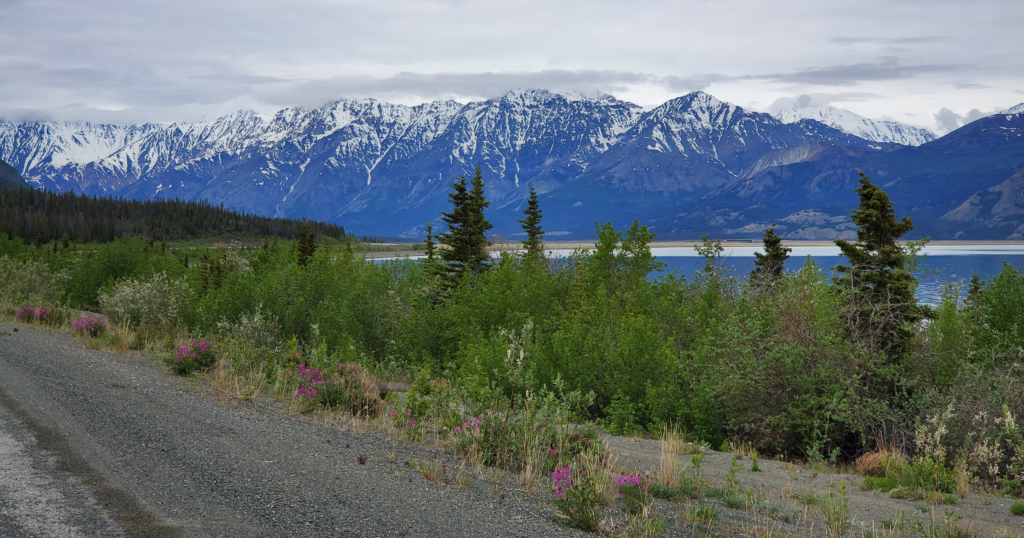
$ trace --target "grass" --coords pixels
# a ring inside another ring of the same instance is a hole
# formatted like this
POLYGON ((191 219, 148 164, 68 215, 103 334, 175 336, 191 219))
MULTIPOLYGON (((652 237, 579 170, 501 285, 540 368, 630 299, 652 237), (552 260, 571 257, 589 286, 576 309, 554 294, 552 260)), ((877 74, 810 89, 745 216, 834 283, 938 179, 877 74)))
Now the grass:
POLYGON ((869 476, 863 480, 861 487, 864 491, 879 491, 883 493, 888 493, 899 486, 898 481, 893 478, 869 476))
POLYGON ((712 506, 706 505, 698 507, 691 512, 687 517, 692 521, 703 524, 708 526, 712 526, 716 524, 719 516, 717 510, 712 506))

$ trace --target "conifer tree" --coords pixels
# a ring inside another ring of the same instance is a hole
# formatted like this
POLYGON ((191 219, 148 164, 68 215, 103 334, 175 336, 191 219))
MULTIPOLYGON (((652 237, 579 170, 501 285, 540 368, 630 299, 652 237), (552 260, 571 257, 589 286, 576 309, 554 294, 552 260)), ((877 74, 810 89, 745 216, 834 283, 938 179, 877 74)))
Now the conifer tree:
POLYGON ((769 228, 765 229, 763 241, 764 254, 755 252, 755 266, 750 275, 755 282, 765 282, 782 276, 784 263, 792 249, 787 247, 782 247, 782 239, 775 233, 776 223, 769 228))
POLYGON ((537 260, 543 257, 543 241, 544 233, 540 223, 542 214, 534 185, 531 183, 530 194, 527 207, 524 211, 525 219, 518 220, 522 225, 523 230, 526 234, 526 239, 522 241, 525 251, 525 258, 537 260))
POLYGON ((298 252, 298 265, 302 266, 306 266, 316 250, 316 245, 315 241, 316 237, 314 223, 303 218, 302 224, 300 228, 297 248, 298 252))
POLYGON ((892 204, 886 192, 873 183, 862 173, 859 181, 861 185, 856 191, 860 197, 859 207, 853 211, 852 218, 857 227, 857 241, 853 243, 838 238, 835 243, 850 262, 849 266, 840 265, 834 268, 839 274, 833 281, 839 289, 851 292, 854 303, 854 314, 858 331, 872 347, 887 354, 889 360, 898 360, 909 345, 913 333, 912 326, 923 318, 924 310, 918 306, 914 294, 917 279, 906 269, 908 250, 897 241, 913 228, 911 218, 904 216, 900 222, 896 220, 892 204))
POLYGON ((442 220, 448 225, 448 231, 438 236, 439 243, 445 247, 440 251, 450 284, 454 285, 467 270, 472 274, 478 274, 486 269, 489 256, 487 249, 490 243, 486 237, 486 232, 493 227, 484 215, 484 209, 491 204, 485 198, 481 169, 477 167, 469 190, 464 175, 450 185, 454 192, 448 194, 452 204, 452 212, 442 212, 442 220))
POLYGON ((436 254, 436 249, 434 239, 432 222, 428 221, 425 228, 426 236, 424 243, 424 248, 427 262, 432 264, 435 260, 436 254))

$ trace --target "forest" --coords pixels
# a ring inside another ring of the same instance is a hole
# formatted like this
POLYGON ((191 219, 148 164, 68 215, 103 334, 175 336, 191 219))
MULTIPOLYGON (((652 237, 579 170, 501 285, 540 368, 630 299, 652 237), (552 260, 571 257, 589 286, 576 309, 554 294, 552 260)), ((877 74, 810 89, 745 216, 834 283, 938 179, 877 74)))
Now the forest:
POLYGON ((290 394, 311 406, 350 406, 353 413, 368 413, 388 397, 383 382, 408 383, 408 416, 449 432, 461 432, 466 416, 449 416, 453 398, 477 412, 486 432, 476 441, 487 462, 521 469, 532 456, 524 442, 502 444, 501 439, 521 439, 539 409, 557 409, 572 421, 592 424, 614 434, 653 435, 671 429, 710 446, 748 446, 765 455, 809 461, 848 462, 880 447, 900 452, 938 490, 951 490, 959 480, 1021 496, 1024 479, 1024 437, 1017 422, 1024 413, 1024 274, 1008 265, 992 280, 949 284, 939 307, 925 308, 914 300, 916 261, 922 242, 900 242, 913 222, 899 219, 885 191, 861 177, 857 241, 837 241, 849 263, 832 271, 809 261, 797 272, 782 271, 787 252, 772 227, 765 231, 764 249, 752 274, 735 274, 723 262, 721 244, 707 237, 697 249, 706 262, 694 274, 665 273, 649 248, 656 235, 636 221, 626 231, 598 223, 595 247, 555 259, 544 255, 542 213, 534 192, 522 221, 527 237, 519 250, 489 254, 482 177, 461 178, 452 185, 452 210, 441 215, 446 231, 435 236, 430 226, 422 260, 366 261, 350 247, 324 244, 321 236, 341 229, 303 225, 287 240, 295 224, 253 217, 230 220, 217 208, 171 201, 119 205, 134 217, 116 231, 102 215, 105 202, 72 196, 3 192, 4 230, 27 239, 41 233, 45 244, 61 234, 104 243, 91 249, 28 247, 0 259, 0 308, 11 317, 27 309, 64 310, 65 322, 102 313, 108 339, 120 338, 123 345, 169 355, 168 364, 182 373, 201 372, 217 363, 256 392, 290 394), (136 235, 158 238, 173 232, 156 224, 167 215, 200 215, 194 226, 245 226, 282 237, 257 247, 195 251, 166 247, 136 235), (31 206, 51 224, 37 228, 13 217, 10 208, 31 206), (353 405, 352 387, 342 382, 357 370, 370 377, 353 405), (516 410, 533 409, 518 423, 507 418, 516 410), (326 387, 343 387, 347 401, 326 387))
MULTIPOLYGON (((202 201, 166 200, 135 200, 80 195, 73 192, 59 193, 29 189, 0 189, 0 233, 38 245, 60 240, 78 243, 107 243, 121 237, 143 237, 158 241, 175 241, 202 238, 241 239, 261 239, 268 236, 290 239, 298 237, 302 222, 291 219, 264 217, 235 212, 202 201)), ((316 234, 337 239, 345 238, 344 228, 333 224, 314 222, 316 234)))

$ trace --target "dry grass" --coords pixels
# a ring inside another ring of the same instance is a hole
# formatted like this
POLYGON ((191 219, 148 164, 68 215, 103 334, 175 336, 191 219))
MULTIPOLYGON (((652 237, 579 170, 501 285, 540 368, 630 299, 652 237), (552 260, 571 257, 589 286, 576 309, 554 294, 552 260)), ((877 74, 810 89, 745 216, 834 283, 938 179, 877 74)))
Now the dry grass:
POLYGON ((660 469, 658 475, 658 479, 664 486, 675 489, 679 487, 679 471, 676 456, 680 454, 685 454, 687 450, 687 444, 680 435, 676 427, 664 429, 661 441, 660 469))
POLYGON ((854 462, 854 468, 859 475, 866 476, 873 476, 877 477, 890 476, 897 470, 904 465, 905 460, 902 454, 896 451, 883 448, 874 451, 865 453, 854 462))

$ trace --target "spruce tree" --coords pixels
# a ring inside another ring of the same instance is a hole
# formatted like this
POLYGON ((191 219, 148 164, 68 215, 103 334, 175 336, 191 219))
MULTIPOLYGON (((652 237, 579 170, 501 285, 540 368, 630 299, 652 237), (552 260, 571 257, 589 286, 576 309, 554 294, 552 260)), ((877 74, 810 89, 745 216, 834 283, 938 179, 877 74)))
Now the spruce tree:
POLYGON ((431 263, 435 261, 436 253, 436 249, 434 239, 432 222, 428 221, 425 228, 426 236, 424 243, 424 247, 427 261, 431 263))
POLYGON ((840 289, 851 293, 857 330, 861 338, 873 349, 884 352, 891 361, 897 361, 910 344, 913 333, 913 326, 923 318, 924 310, 918 306, 914 293, 916 278, 906 269, 908 250, 897 241, 913 228, 912 220, 906 216, 897 222, 891 202, 886 192, 873 183, 862 173, 859 181, 861 185, 856 191, 860 197, 859 207, 853 211, 852 218, 857 227, 857 241, 853 243, 838 238, 835 243, 850 262, 849 266, 840 265, 833 269, 839 273, 833 283, 840 289))
POLYGON ((316 236, 313 222, 303 218, 299 231, 299 235, 297 247, 298 253, 298 265, 302 266, 306 266, 316 250, 316 246, 315 242, 316 236))
POLYGON ((475 166, 475 174, 469 189, 464 175, 451 184, 453 192, 448 195, 452 203, 452 212, 442 212, 442 219, 447 225, 448 231, 438 236, 439 243, 445 247, 440 251, 450 285, 454 285, 467 270, 472 274, 478 274, 486 269, 489 256, 486 248, 490 245, 485 233, 493 227, 484 215, 484 209, 491 204, 485 198, 481 169, 475 166))
POLYGON ((530 194, 527 207, 524 211, 525 219, 519 220, 526 235, 526 239, 522 241, 525 251, 525 258, 537 260, 543 256, 543 241, 544 233, 540 224, 542 213, 534 186, 531 182, 530 194))
POLYGON ((750 275, 752 280, 758 283, 767 282, 782 276, 784 263, 792 249, 787 247, 783 247, 781 238, 775 233, 776 223, 769 228, 765 229, 763 241, 764 254, 755 252, 755 266, 750 275))

